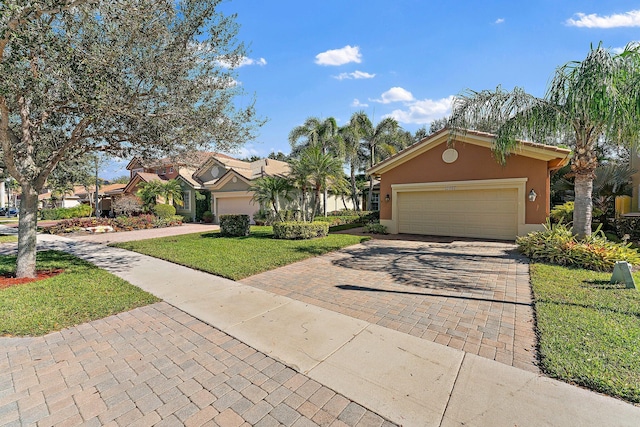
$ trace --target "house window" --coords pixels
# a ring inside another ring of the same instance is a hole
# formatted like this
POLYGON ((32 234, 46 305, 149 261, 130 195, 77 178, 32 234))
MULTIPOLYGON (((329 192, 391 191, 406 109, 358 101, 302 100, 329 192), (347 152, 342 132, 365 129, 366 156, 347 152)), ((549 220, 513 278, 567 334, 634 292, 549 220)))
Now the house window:
POLYGON ((190 197, 191 191, 183 191, 182 194, 182 201, 183 205, 177 207, 181 210, 190 210, 190 197))
POLYGON ((370 211, 378 211, 379 209, 379 198, 380 194, 378 193, 372 193, 372 196, 371 201, 372 199, 371 207, 370 211))
POLYGON ((174 172, 174 168, 172 167, 169 168, 169 173, 173 173, 174 172))

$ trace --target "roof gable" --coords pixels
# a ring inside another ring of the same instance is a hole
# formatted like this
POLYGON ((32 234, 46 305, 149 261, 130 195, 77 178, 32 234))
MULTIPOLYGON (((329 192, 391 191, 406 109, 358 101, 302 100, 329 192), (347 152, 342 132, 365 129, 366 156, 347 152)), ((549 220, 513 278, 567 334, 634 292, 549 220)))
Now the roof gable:
POLYGON ((237 171, 233 169, 230 169, 224 174, 208 188, 213 191, 218 190, 222 188, 228 183, 233 180, 234 177, 240 180, 250 186, 251 184, 250 179, 248 179, 237 171))
MULTIPOLYGON (((425 138, 392 156, 375 165, 371 168, 367 170, 368 174, 378 175, 395 168, 408 161, 444 143, 448 143, 450 138, 450 129, 444 129, 425 138)), ((521 145, 510 153, 548 162, 553 162, 555 167, 562 166, 568 162, 571 151, 567 149, 525 141, 519 141, 521 145)), ((491 149, 495 136, 487 133, 472 131, 466 131, 466 132, 454 135, 452 144, 459 143, 467 143, 491 149)))

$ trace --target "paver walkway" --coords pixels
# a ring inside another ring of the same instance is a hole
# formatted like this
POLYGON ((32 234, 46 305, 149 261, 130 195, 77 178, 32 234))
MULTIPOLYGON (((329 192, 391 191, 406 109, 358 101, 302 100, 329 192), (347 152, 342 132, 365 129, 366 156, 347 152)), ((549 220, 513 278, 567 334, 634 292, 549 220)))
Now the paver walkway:
POLYGON ((0 426, 36 425, 47 426, 107 425, 112 426, 279 426, 390 426, 395 425, 352 401, 220 331, 165 303, 161 302, 37 338, 0 338, 0 426))
POLYGON ((379 325, 537 373, 532 301, 529 279, 528 262, 514 251, 515 246, 508 243, 434 239, 422 238, 418 241, 400 240, 374 240, 323 256, 309 259, 244 279, 242 283, 325 308, 379 325))

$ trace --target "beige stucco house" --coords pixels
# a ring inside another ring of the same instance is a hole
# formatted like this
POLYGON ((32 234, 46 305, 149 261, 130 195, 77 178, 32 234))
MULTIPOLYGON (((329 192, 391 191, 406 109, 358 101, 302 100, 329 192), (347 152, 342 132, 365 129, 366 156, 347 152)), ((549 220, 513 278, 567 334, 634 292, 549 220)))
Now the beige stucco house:
POLYGON ((525 141, 508 157, 505 165, 500 165, 491 154, 493 135, 472 131, 457 136, 450 142, 450 132, 445 129, 424 139, 369 169, 368 173, 380 179, 380 223, 385 225, 390 233, 401 233, 513 240, 517 236, 541 228, 549 214, 550 206, 550 174, 569 162, 570 150, 525 141))

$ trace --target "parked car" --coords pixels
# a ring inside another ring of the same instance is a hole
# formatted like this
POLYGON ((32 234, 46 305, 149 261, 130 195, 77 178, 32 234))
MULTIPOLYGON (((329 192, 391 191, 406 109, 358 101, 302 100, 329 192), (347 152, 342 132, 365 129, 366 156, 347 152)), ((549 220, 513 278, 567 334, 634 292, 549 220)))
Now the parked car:
POLYGON ((17 217, 18 213, 18 210, 15 208, 0 208, 0 216, 13 217, 17 217))

